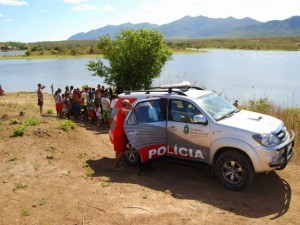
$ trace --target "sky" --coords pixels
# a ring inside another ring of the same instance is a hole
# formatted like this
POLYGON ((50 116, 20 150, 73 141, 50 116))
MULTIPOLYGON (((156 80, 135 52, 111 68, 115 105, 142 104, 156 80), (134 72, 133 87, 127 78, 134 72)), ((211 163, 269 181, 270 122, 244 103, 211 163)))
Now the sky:
POLYGON ((146 22, 159 25, 165 24, 179 19, 185 16, 205 16, 211 18, 226 18, 231 16, 238 19, 248 17, 263 22, 274 20, 283 20, 296 15, 300 16, 300 0, 0 0, 0 42, 13 41, 20 42, 55 41, 67 40, 71 36, 81 32, 85 32, 103 27, 107 25, 118 25, 129 22, 134 24, 146 22))

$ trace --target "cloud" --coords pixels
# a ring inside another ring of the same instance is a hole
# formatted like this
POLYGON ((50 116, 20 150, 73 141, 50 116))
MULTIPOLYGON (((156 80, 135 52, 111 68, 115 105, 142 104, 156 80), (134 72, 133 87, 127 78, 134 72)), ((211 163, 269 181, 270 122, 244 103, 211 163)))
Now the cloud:
POLYGON ((12 22, 13 20, 9 18, 5 19, 6 22, 12 22))
POLYGON ((98 9, 97 6, 85 4, 82 4, 72 7, 72 10, 77 11, 81 11, 92 10, 96 10, 98 9))
POLYGON ((86 2, 89 0, 62 0, 65 2, 69 4, 78 4, 82 2, 86 2))
POLYGON ((103 8, 103 11, 106 12, 114 12, 115 11, 115 7, 114 6, 110 4, 106 4, 103 8))
POLYGON ((18 6, 27 5, 29 4, 25 1, 13 0, 0 0, 0 6, 1 4, 3 5, 14 6, 18 6))

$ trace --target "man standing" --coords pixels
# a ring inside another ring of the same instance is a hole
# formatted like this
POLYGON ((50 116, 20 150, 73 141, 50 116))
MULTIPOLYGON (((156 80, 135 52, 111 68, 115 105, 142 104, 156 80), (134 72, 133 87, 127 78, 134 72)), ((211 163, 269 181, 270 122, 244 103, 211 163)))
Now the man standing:
POLYGON ((38 84, 37 96, 38 98, 38 104, 40 111, 40 115, 44 114, 43 113, 43 89, 46 87, 40 84, 38 84))
POLYGON ((53 96, 54 91, 54 87, 52 83, 51 86, 51 92, 53 96))

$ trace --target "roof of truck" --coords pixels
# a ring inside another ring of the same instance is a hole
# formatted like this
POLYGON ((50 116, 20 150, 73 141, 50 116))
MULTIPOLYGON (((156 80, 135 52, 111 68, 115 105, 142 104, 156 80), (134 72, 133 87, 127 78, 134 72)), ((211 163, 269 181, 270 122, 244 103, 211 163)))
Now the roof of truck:
POLYGON ((202 88, 193 86, 191 86, 189 82, 185 81, 184 82, 176 84, 170 84, 164 85, 157 87, 153 87, 149 89, 146 90, 128 91, 119 95, 119 97, 131 97, 129 96, 136 97, 144 96, 146 95, 155 97, 156 96, 161 96, 165 95, 166 96, 171 95, 175 95, 186 96, 192 98, 197 98, 207 94, 212 93, 211 91, 207 91, 202 88))

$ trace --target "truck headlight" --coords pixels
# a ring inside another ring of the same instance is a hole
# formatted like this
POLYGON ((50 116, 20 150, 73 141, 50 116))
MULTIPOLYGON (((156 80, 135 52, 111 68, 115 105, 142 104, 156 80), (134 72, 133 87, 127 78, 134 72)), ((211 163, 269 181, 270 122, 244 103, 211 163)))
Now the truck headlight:
POLYGON ((280 141, 276 135, 272 134, 256 134, 258 135, 253 135, 254 140, 255 140, 262 145, 267 146, 275 146, 279 144, 280 142, 280 141))

